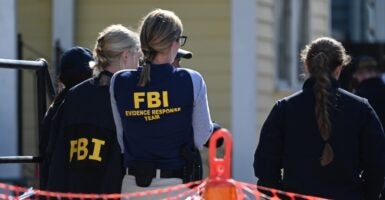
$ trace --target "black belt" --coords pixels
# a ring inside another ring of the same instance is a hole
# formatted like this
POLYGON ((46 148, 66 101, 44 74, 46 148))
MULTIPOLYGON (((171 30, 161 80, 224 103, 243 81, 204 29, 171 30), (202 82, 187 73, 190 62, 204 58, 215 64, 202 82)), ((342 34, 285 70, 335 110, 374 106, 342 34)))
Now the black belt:
MULTIPOLYGON (((160 178, 178 178, 183 179, 183 169, 179 170, 165 170, 157 169, 160 170, 160 178)), ((129 168, 127 168, 127 174, 131 175, 136 176, 135 171, 129 168)), ((156 170, 154 174, 153 172, 153 178, 157 177, 156 176, 156 170)))

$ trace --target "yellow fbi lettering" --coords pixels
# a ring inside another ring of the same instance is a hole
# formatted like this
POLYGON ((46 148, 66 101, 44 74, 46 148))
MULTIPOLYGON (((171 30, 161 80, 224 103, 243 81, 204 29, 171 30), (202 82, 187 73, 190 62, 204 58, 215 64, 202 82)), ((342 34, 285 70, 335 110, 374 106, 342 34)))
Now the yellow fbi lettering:
POLYGON ((103 144, 104 146, 106 141, 98 139, 92 137, 91 142, 95 144, 92 150, 92 153, 90 156, 89 154, 91 151, 89 151, 88 146, 89 140, 86 138, 79 138, 74 140, 70 140, 70 157, 69 161, 71 162, 75 154, 76 156, 76 160, 85 160, 87 157, 89 160, 102 161, 102 159, 100 156, 100 152, 103 144))
POLYGON ((152 92, 134 92, 133 96, 134 100, 134 108, 136 109, 140 108, 140 104, 145 103, 147 104, 147 108, 158 108, 162 106, 163 107, 167 107, 169 106, 168 95, 168 91, 162 91, 161 93, 159 92, 154 91, 152 92))

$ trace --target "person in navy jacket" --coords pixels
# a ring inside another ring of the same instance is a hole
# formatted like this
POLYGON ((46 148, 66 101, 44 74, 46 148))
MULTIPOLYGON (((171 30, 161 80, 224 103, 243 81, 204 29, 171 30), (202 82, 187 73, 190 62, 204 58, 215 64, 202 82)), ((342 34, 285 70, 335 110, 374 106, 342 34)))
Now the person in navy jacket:
POLYGON ((353 75, 358 82, 359 83, 355 94, 362 97, 367 98, 369 102, 379 117, 382 124, 384 128, 385 124, 385 81, 383 78, 383 73, 380 67, 376 61, 372 57, 364 56, 359 59, 355 73, 353 75))
POLYGON ((183 28, 181 20, 174 12, 160 9, 155 9, 145 16, 140 27, 141 48, 144 55, 144 66, 134 70, 120 71, 113 76, 111 84, 111 101, 118 132, 118 140, 124 154, 124 165, 127 169, 127 173, 123 179, 122 192, 133 192, 163 187, 182 183, 186 175, 185 167, 188 162, 181 152, 187 149, 201 149, 208 140, 213 130, 213 126, 209 112, 205 82, 200 74, 196 71, 184 68, 176 68, 172 64, 179 48, 185 44, 187 37, 182 35, 183 28))
POLYGON ((55 147, 52 141, 56 141, 57 133, 57 124, 58 119, 57 114, 59 109, 62 104, 69 89, 83 81, 87 79, 92 77, 92 70, 89 64, 93 60, 92 53, 89 49, 78 46, 75 46, 64 52, 60 59, 58 83, 58 93, 50 106, 47 111, 42 122, 42 129, 40 134, 39 143, 39 155, 44 159, 40 165, 40 189, 46 189, 47 181, 49 172, 48 171, 52 153, 55 147))
POLYGON ((95 44, 94 51, 95 64, 93 68, 94 77, 83 82, 68 91, 66 98, 61 108, 61 117, 59 129, 59 137, 56 142, 56 146, 49 172, 48 189, 52 191, 56 191, 82 193, 120 193, 121 185, 123 176, 122 157, 121 150, 116 137, 116 129, 112 113, 109 90, 111 77, 116 72, 122 69, 135 68, 138 66, 139 59, 141 55, 139 38, 138 34, 121 25, 110 25, 100 32, 95 44))
POLYGON ((323 37, 311 42, 302 52, 301 57, 307 72, 311 75, 305 82, 302 90, 277 102, 263 125, 258 146, 255 152, 254 163, 254 169, 259 185, 292 192, 334 199, 363 199, 367 200, 378 199, 384 184, 385 170, 385 136, 378 117, 366 99, 354 95, 339 88, 337 80, 343 66, 347 64, 350 59, 341 43, 331 38, 323 37))

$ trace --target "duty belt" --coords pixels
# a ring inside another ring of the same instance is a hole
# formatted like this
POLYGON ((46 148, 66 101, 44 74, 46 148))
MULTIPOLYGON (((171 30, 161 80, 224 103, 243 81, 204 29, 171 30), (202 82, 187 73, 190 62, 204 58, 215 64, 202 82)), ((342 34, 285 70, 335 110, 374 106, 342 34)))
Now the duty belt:
MULTIPOLYGON (((168 170, 156 169, 155 174, 154 172, 152 178, 178 178, 183 179, 183 169, 177 170, 168 170)), ((131 169, 132 168, 127 168, 127 174, 135 176, 138 175, 134 172, 136 171, 131 169)))

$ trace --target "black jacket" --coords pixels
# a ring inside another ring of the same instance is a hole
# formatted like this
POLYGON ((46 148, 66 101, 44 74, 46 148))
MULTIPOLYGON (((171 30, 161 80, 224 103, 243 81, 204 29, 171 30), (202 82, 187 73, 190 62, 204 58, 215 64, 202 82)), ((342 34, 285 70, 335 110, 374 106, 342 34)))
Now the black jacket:
POLYGON ((48 185, 48 190, 55 191, 85 193, 120 193, 121 189, 121 183, 123 176, 121 151, 117 140, 110 102, 109 87, 110 78, 112 74, 107 72, 102 72, 99 76, 90 79, 76 86, 69 91, 61 108, 62 115, 60 125, 59 135, 57 140, 50 167, 48 185))
POLYGON ((380 77, 376 77, 378 78, 373 78, 362 81, 359 85, 356 93, 357 95, 365 98, 368 99, 368 100, 370 104, 376 112, 379 117, 381 122, 384 128, 385 124, 385 81, 380 77))
POLYGON ((337 83, 333 82, 333 88, 329 91, 335 94, 329 111, 332 127, 330 142, 334 152, 334 160, 328 165, 323 168, 320 164, 320 159, 324 144, 316 124, 315 115, 315 102, 313 90, 314 81, 310 79, 305 82, 303 90, 277 102, 270 113, 262 128, 259 144, 256 150, 254 160, 254 167, 255 175, 259 178, 258 185, 276 188, 287 191, 335 199, 377 199, 383 185, 385 174, 385 136, 377 116, 366 100, 338 88, 337 83))
POLYGON ((45 190, 46 188, 49 171, 49 167, 53 150, 55 145, 52 145, 52 141, 56 141, 57 135, 57 126, 60 113, 59 111, 63 101, 64 101, 68 89, 65 88, 62 92, 57 95, 47 111, 42 122, 42 127, 41 131, 39 135, 39 155, 43 158, 40 164, 40 189, 45 190))

